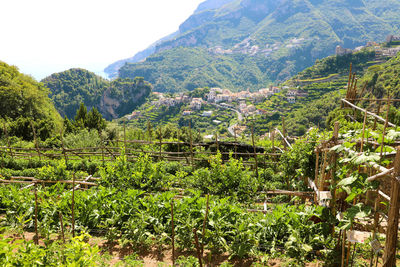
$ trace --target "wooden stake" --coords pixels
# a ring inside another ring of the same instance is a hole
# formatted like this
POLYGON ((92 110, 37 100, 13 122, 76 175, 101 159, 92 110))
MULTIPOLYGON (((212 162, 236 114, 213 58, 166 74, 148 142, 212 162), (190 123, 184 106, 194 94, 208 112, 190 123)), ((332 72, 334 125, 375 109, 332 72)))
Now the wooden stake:
POLYGON ((391 183, 391 189, 389 210, 388 219, 388 223, 386 237, 385 247, 383 259, 384 265, 389 267, 396 266, 396 253, 398 237, 399 211, 400 205, 399 206, 400 194, 400 185, 396 178, 400 176, 400 146, 396 148, 397 152, 394 162, 394 170, 391 183))
POLYGON ((324 191, 325 183, 326 170, 327 160, 327 156, 328 152, 326 151, 324 152, 323 153, 323 163, 321 171, 321 179, 319 185, 319 191, 324 191))
MULTIPOLYGON (((333 167, 331 173, 332 171, 332 177, 331 181, 332 185, 331 194, 332 198, 330 204, 332 214, 335 215, 336 213, 336 167, 337 157, 337 153, 333 152, 332 159, 333 167)), ((340 123, 335 121, 333 134, 334 144, 337 145, 338 143, 339 131, 340 123)), ((333 224, 332 229, 332 237, 335 233, 335 227, 333 224)))
POLYGON ((346 266, 344 265, 345 255, 346 237, 346 230, 343 230, 342 246, 342 252, 341 263, 341 267, 342 267, 346 266))
POLYGON ((206 224, 208 215, 209 205, 209 194, 207 194, 206 210, 204 219, 203 223, 202 236, 202 242, 201 255, 204 256, 204 250, 205 240, 205 236, 206 224))
POLYGON ((237 138, 236 131, 236 127, 233 128, 234 132, 234 137, 235 143, 234 147, 235 153, 235 159, 237 159, 237 138))
POLYGON ((193 145, 192 134, 191 125, 191 121, 189 121, 189 131, 190 141, 190 145, 191 159, 192 171, 194 170, 194 166, 193 153, 193 145))
POLYGON ((217 129, 215 136, 216 142, 217 154, 219 152, 219 148, 218 137, 218 131, 217 129))
POLYGON ((73 175, 73 182, 72 187, 73 185, 72 192, 72 234, 74 238, 75 236, 75 226, 74 209, 74 202, 75 186, 75 172, 73 175))
MULTIPOLYGON (((376 115, 379 116, 380 112, 381 105, 382 101, 378 101, 377 100, 378 104, 376 115)), ((375 116, 374 121, 373 130, 374 130, 376 129, 377 119, 375 116)))
POLYGON ((62 153, 63 153, 66 166, 68 166, 68 159, 64 144, 63 139, 63 127, 60 131, 60 139, 62 147, 62 153))
POLYGON ((59 217, 61 229, 62 239, 64 244, 65 244, 65 240, 64 229, 63 220, 61 212, 59 212, 59 217))
POLYGON ((202 259, 201 252, 198 239, 197 233, 197 229, 195 228, 194 227, 193 231, 195 239, 195 243, 198 257, 200 267, 204 266, 202 264, 202 259))
POLYGON ((346 99, 348 99, 349 92, 350 88, 350 84, 352 76, 352 63, 350 63, 349 76, 347 87, 346 95, 346 99))
POLYGON ((382 135, 382 139, 380 155, 381 161, 382 159, 383 149, 384 145, 385 135, 388 124, 388 119, 390 108, 390 103, 391 105, 390 98, 390 94, 388 97, 388 105, 387 109, 386 118, 383 131, 382 135))
MULTIPOLYGON (((285 123, 285 119, 286 118, 282 117, 282 134, 284 139, 286 138, 286 132, 285 123)), ((285 140, 283 140, 284 149, 286 152, 287 148, 287 145, 285 141, 285 140)))
POLYGON ((36 181, 34 186, 35 202, 35 233, 34 242, 37 246, 39 244, 39 240, 38 227, 38 203, 37 190, 37 186, 36 181))
POLYGON ((125 153, 128 153, 127 149, 126 134, 126 121, 124 121, 124 129, 123 127, 124 133, 124 147, 125 153))
POLYGON ((159 132, 159 158, 160 162, 162 159, 162 137, 163 139, 162 134, 162 129, 160 125, 159 132))
POLYGON ((173 267, 175 264, 175 239, 174 234, 175 236, 174 229, 174 199, 171 199, 171 219, 172 235, 172 259, 173 267))
POLYGON ((257 153, 255 144, 254 135, 254 122, 252 125, 252 133, 251 131, 252 137, 252 141, 254 153, 255 165, 256 171, 256 175, 257 179, 259 177, 258 166, 257 153))

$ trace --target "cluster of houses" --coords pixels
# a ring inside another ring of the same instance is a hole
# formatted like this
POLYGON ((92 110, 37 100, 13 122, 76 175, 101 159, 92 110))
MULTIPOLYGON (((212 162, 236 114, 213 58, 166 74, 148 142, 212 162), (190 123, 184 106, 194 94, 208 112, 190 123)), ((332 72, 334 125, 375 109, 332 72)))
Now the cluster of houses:
MULTIPOLYGON (((228 107, 238 109, 244 116, 265 114, 268 112, 261 109, 257 109, 254 104, 247 104, 246 102, 256 103, 261 102, 273 95, 279 93, 283 90, 287 90, 286 99, 289 103, 296 103, 296 99, 299 97, 306 97, 308 93, 297 89, 290 89, 289 86, 278 87, 274 86, 269 86, 271 87, 261 89, 256 92, 250 92, 249 90, 237 92, 232 92, 228 89, 215 88, 211 88, 209 93, 205 96, 206 100, 199 98, 192 98, 187 95, 182 93, 177 96, 165 96, 165 94, 157 92, 152 93, 158 98, 151 103, 156 107, 166 106, 167 107, 173 107, 182 104, 188 104, 188 109, 183 111, 181 115, 186 116, 191 115, 195 111, 201 110, 203 105, 207 103, 218 104, 228 107), (238 106, 236 107, 228 103, 237 102, 238 106)), ((130 120, 140 116, 141 112, 134 112, 126 116, 130 120)), ((204 111, 200 116, 207 117, 212 117, 212 111, 204 111)))
POLYGON ((164 106, 172 107, 182 103, 189 103, 190 101, 190 97, 187 95, 183 94, 183 93, 177 96, 173 97, 165 97, 163 93, 155 92, 152 93, 158 97, 158 100, 153 101, 152 104, 157 107, 164 106))
MULTIPOLYGON (((372 47, 375 51, 377 56, 392 57, 396 56, 400 51, 400 46, 396 47, 383 47, 379 44, 375 42, 367 42, 365 46, 360 46, 353 49, 344 48, 339 45, 336 47, 335 54, 338 55, 342 55, 349 54, 361 51, 364 48, 368 47, 372 47)), ((396 42, 400 42, 400 36, 388 35, 386 39, 387 43, 396 42)))
MULTIPOLYGON (((206 96, 207 102, 212 103, 217 103, 226 102, 230 103, 234 101, 246 100, 250 100, 254 102, 260 102, 274 94, 278 93, 282 90, 281 88, 272 86, 269 88, 263 88, 256 92, 250 92, 249 90, 245 91, 236 92, 236 93, 232 92, 228 89, 215 88, 211 88, 209 93, 206 96)), ((288 89, 290 87, 284 87, 283 89, 288 89)))
MULTIPOLYGON (((265 44, 265 46, 261 46, 254 44, 255 40, 249 37, 238 43, 230 49, 225 49, 221 46, 211 47, 208 52, 215 54, 243 54, 250 55, 263 54, 266 56, 268 56, 275 51, 279 50, 284 44, 280 42, 276 42, 272 44, 265 44)), ((286 42, 286 48, 295 48, 300 47, 305 40, 304 38, 292 38, 286 42)))

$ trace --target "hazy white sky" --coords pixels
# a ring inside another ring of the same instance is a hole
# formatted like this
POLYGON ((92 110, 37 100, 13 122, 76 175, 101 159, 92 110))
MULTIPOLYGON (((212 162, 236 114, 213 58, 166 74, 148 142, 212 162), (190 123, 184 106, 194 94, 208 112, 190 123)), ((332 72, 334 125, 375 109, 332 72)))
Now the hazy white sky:
POLYGON ((129 57, 161 38, 177 30, 180 23, 190 16, 197 7, 203 0, 0 0, 0 61, 19 67, 21 72, 32 75, 39 80, 53 73, 76 67, 85 68, 95 72, 100 72, 109 64, 120 59, 129 57))

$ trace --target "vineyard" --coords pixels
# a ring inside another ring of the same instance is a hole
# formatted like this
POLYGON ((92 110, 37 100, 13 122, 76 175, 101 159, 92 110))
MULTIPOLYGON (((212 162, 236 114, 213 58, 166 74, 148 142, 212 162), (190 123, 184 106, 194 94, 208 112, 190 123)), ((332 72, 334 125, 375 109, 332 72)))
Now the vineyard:
POLYGON ((385 99, 363 98, 365 88, 358 90, 356 76, 350 71, 347 93, 335 118, 332 131, 311 129, 302 137, 287 137, 284 124, 263 138, 252 135, 240 140, 223 141, 218 139, 207 143, 193 139, 194 131, 189 128, 187 142, 178 137, 164 139, 161 131, 134 139, 128 137, 125 126, 115 139, 103 140, 96 146, 73 148, 65 144, 62 133, 58 144, 52 147, 42 145, 33 126, 34 141, 30 147, 14 142, 5 125, 0 155, 0 216, 1 222, 0 263, 5 266, 93 266, 97 265, 138 266, 377 266, 396 266, 397 254, 400 181, 400 134, 396 125, 388 121, 389 107, 400 100, 391 98, 390 91, 385 99))

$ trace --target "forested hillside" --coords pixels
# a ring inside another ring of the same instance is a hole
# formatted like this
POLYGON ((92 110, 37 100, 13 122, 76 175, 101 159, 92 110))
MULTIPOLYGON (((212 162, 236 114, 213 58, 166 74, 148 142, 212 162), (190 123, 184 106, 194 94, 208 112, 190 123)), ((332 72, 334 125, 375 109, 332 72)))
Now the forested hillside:
POLYGON ((42 83, 51 90, 51 97, 54 102, 56 107, 62 115, 72 119, 82 102, 90 109, 96 107, 106 119, 111 119, 120 117, 132 111, 136 106, 142 104, 151 91, 151 85, 141 78, 129 79, 118 79, 109 81, 93 73, 83 69, 71 69, 66 71, 54 74, 42 80, 42 83))
POLYGON ((313 65, 316 59, 320 59, 333 54, 337 45, 353 49, 370 41, 383 42, 388 34, 395 34, 399 31, 400 19, 400 0, 394 0, 382 2, 373 0, 363 1, 328 0, 317 1, 305 0, 275 1, 240 0, 236 1, 206 1, 194 14, 181 24, 178 35, 158 43, 151 55, 144 62, 128 63, 122 66, 119 72, 122 77, 142 76, 154 85, 155 91, 174 92, 193 89, 202 86, 217 86, 239 90, 249 87, 254 91, 272 82, 284 81, 307 67, 313 65), (199 55, 203 58, 207 58, 206 63, 198 59, 199 55), (191 47, 190 53, 181 47, 191 47), (160 70, 164 70, 161 77, 160 70))
MULTIPOLYGON (((30 140, 34 139, 32 127, 34 128, 38 136, 45 139, 50 137, 59 130, 62 122, 61 118, 48 96, 49 90, 29 76, 23 74, 18 71, 17 67, 8 65, 4 62, 0 61, 0 117, 1 127, 7 129, 8 134, 30 140)), ((1 131, 2 136, 5 131, 1 131)))

